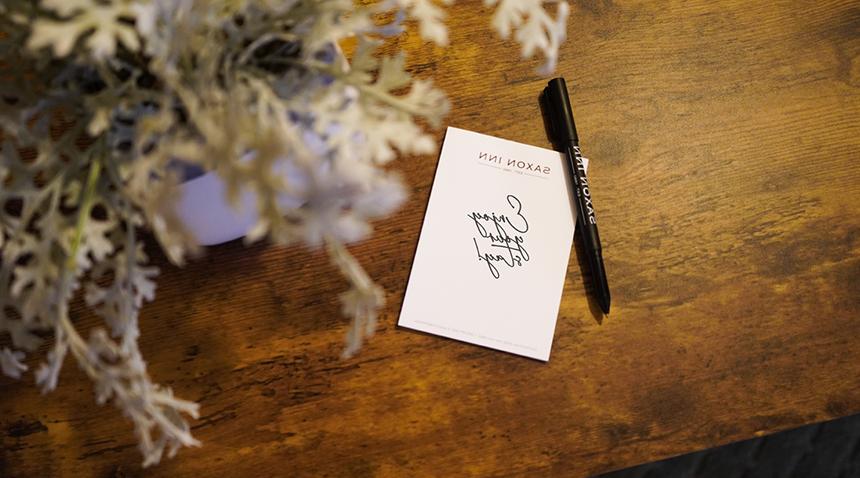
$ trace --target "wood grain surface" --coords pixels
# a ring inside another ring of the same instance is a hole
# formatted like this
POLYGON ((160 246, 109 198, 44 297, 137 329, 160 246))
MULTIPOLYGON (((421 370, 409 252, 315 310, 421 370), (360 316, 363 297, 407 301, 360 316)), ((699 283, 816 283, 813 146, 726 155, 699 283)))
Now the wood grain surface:
MULTIPOLYGON (((155 380, 202 404, 202 417, 192 424, 204 447, 184 450, 155 468, 142 470, 131 426, 112 406, 95 406, 91 385, 69 360, 56 392, 42 397, 32 383, 0 378, 0 475, 12 477, 85 476, 584 476, 860 411, 860 4, 849 0, 713 1, 574 1, 558 72, 569 80, 583 150, 593 161, 590 169, 613 300, 612 314, 602 320, 592 315, 579 258, 572 254, 551 359, 547 364, 395 327, 434 173, 437 157, 404 158, 397 163, 413 193, 401 212, 377 224, 375 237, 351 249, 389 294, 378 333, 354 360, 338 359, 347 327, 335 298, 347 286, 320 251, 260 245, 244 249, 238 241, 209 249, 207 256, 181 269, 163 265, 157 300, 143 312, 141 346, 155 380)), ((464 0, 450 9, 451 48, 422 45, 413 31, 398 40, 418 76, 431 77, 450 94, 454 106, 447 124, 546 147, 537 98, 546 80, 534 72, 539 62, 518 60, 518 46, 489 33, 488 10, 464 0)), ((74 313, 83 328, 98 321, 80 307, 74 313)))

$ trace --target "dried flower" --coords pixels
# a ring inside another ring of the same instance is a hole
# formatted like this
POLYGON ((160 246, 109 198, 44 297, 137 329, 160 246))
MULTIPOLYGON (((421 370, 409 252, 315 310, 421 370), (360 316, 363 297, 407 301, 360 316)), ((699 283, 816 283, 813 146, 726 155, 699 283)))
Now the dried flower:
MULTIPOLYGON (((429 79, 414 79, 406 72, 404 55, 379 56, 380 38, 401 33, 404 19, 416 19, 421 37, 444 46, 448 40, 443 7, 452 0, 391 0, 375 3, 311 0, 7 0, 0 4, 0 59, 16 68, 5 72, 0 92, 0 332, 10 334, 13 346, 0 349, 0 370, 15 379, 28 370, 21 360, 40 345, 39 331, 53 331, 53 345, 34 377, 45 393, 56 388, 65 357, 69 354, 94 383, 97 403, 113 402, 133 422, 146 467, 184 446, 199 446, 183 416, 197 417, 197 404, 180 399, 150 380, 138 347, 138 313, 145 302, 154 300, 156 268, 150 266, 137 237, 140 227, 152 231, 170 260, 180 265, 198 246, 174 210, 183 164, 219 174, 234 205, 249 192, 255 200, 259 219, 245 238, 248 242, 265 238, 281 244, 323 244, 351 287, 341 297, 344 315, 353 319, 344 356, 353 355, 372 332, 385 295, 344 247, 371 234, 370 222, 393 212, 407 196, 398 174, 382 167, 400 154, 428 154, 437 147, 418 122, 439 126, 450 105, 429 79), (68 316, 68 300, 79 292, 108 326, 83 339, 68 316), (341 56, 337 45, 354 36, 359 42, 349 61, 341 56)), ((513 33, 526 57, 542 51, 551 70, 565 32, 568 4, 558 1, 556 18, 551 17, 540 0, 484 0, 497 9, 491 23, 503 38, 513 33)))

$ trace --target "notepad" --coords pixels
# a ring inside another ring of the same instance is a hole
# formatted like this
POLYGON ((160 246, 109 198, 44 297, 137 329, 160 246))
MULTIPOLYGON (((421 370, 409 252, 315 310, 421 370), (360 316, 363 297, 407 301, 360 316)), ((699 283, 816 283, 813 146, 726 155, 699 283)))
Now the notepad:
POLYGON ((446 133, 398 324, 404 327, 545 361, 549 358, 575 228, 575 211, 563 158, 558 152, 456 128, 449 127, 446 133))

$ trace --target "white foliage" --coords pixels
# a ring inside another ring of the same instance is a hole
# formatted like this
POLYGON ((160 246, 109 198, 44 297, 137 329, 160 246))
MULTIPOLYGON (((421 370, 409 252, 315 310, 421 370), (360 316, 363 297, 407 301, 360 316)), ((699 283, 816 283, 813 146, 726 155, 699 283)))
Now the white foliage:
POLYGON ((134 2, 121 2, 105 4, 91 0, 42 0, 42 7, 55 12, 64 19, 59 21, 43 18, 36 19, 33 23, 31 36, 28 43, 28 47, 35 50, 43 47, 50 46, 55 57, 65 57, 69 54, 80 37, 86 34, 85 45, 97 61, 111 57, 116 52, 118 39, 130 51, 137 51, 140 45, 135 28, 119 21, 123 17, 133 17, 136 9, 134 2))
MULTIPOLYGON (((420 34, 424 38, 440 45, 448 45, 448 36, 447 29, 444 23, 445 13, 443 9, 438 6, 431 0, 396 0, 399 5, 407 10, 410 16, 414 18, 418 21, 420 34)), ((438 3, 446 5, 452 4, 454 0, 443 0, 438 3)))
MULTIPOLYGON (((138 347, 140 309, 154 298, 157 269, 148 265, 136 230, 148 227, 170 260, 179 265, 199 249, 173 209, 184 167, 191 166, 220 174, 230 201, 253 192, 260 219, 245 239, 324 246, 350 287, 340 296, 343 314, 352 320, 344 356, 352 356, 373 332, 385 295, 345 247, 372 234, 372 221, 393 213, 407 197, 401 177, 385 166, 400 155, 430 154, 436 149, 435 138, 421 127, 422 122, 438 128, 451 106, 446 97, 429 79, 413 79, 404 54, 381 55, 381 37, 396 35, 413 19, 422 38, 444 46, 448 41, 444 8, 454 0, 386 0, 378 2, 287 0, 4 0, 0 7, 0 59, 15 66, 0 85, 0 332, 10 335, 13 346, 0 349, 0 370, 16 379, 29 369, 21 360, 41 344, 38 332, 53 331, 52 346, 33 375, 44 393, 56 389, 65 358, 69 355, 94 383, 97 403, 113 402, 132 423, 146 467, 186 446, 199 446, 184 416, 198 417, 198 404, 175 398, 171 390, 151 382, 138 347), (78 292, 108 326, 83 339, 68 316, 68 303, 78 292), (338 45, 357 36, 358 47, 348 60, 342 56, 338 45)), ((541 52, 551 70, 566 32, 567 3, 533 0, 484 0, 496 9, 491 24, 504 39, 514 35, 525 58, 541 52), (545 9, 545 4, 558 3, 554 19, 545 9)))
POLYGON ((27 371, 28 367, 20 361, 26 357, 24 353, 20 351, 13 351, 6 347, 3 347, 0 351, 0 368, 4 374, 12 378, 18 379, 21 375, 21 373, 27 371))
POLYGON ((540 0, 484 0, 485 5, 497 7, 492 19, 492 25, 502 38, 509 38, 512 32, 516 30, 515 38, 522 46, 522 57, 527 58, 539 51, 546 57, 546 62, 540 69, 541 74, 548 74, 554 70, 557 62, 559 47, 566 37, 566 25, 569 12, 569 6, 565 1, 547 2, 540 0), (552 19, 543 6, 548 3, 557 3, 556 19, 552 19))

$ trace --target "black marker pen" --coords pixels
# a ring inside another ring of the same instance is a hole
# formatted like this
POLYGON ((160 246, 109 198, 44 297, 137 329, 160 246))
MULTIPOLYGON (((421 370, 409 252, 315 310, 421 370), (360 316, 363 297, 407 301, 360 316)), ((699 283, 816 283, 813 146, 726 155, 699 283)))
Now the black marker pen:
POLYGON ((586 251, 596 289, 599 305, 605 314, 609 314, 610 304, 610 294, 602 257, 602 252, 591 192, 578 142, 578 138, 565 81, 562 77, 550 80, 543 92, 543 98, 548 114, 552 139, 558 149, 566 154, 572 186, 576 195, 579 229, 586 251))

